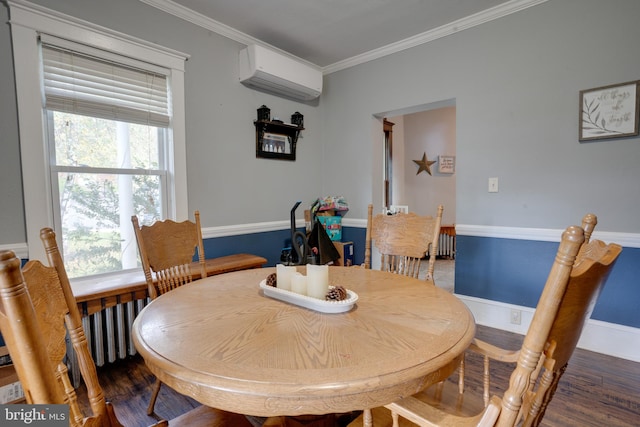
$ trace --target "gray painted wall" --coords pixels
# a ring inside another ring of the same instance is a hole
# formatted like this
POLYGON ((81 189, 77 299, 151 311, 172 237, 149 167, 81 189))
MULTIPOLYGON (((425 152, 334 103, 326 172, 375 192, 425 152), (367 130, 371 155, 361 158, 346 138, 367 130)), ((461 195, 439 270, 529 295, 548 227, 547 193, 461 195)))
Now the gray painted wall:
MULTIPOLYGON (((38 0, 33 2, 114 30, 189 54, 185 72, 187 156, 189 211, 200 210, 203 227, 287 220, 294 202, 301 199, 305 207, 321 195, 322 167, 322 129, 321 110, 317 104, 303 104, 249 89, 238 82, 238 55, 243 45, 136 1, 124 0, 109 1, 59 0, 54 4, 46 0, 38 0), (263 103, 271 109, 271 114, 287 121, 296 110, 303 114, 306 129, 299 140, 296 162, 255 158, 255 127, 256 111, 263 103)), ((4 90, 0 105, 3 128, 3 154, 0 160, 0 171, 7 178, 0 185, 0 199, 5 200, 12 194, 10 188, 17 188, 20 197, 19 145, 14 100, 6 99, 4 90), (10 119, 8 135, 4 129, 5 113, 10 119)), ((11 213, 10 225, 0 224, 0 244, 22 243, 25 238, 23 212, 11 213)), ((0 39, 2 86, 8 85, 8 93, 13 92, 12 79, 5 79, 4 68, 10 69, 10 39, 7 25, 3 24, 0 39)), ((3 219, 9 215, 5 203, 2 208, 3 219)), ((19 198, 15 205, 22 207, 19 198)))
MULTIPOLYGON (((372 199, 379 204, 381 196, 378 152, 372 149, 378 141, 372 136, 380 126, 376 120, 387 112, 454 98, 457 111, 456 136, 456 223, 493 226, 534 227, 563 229, 591 210, 599 216, 598 230, 640 233, 637 216, 640 200, 640 138, 633 138, 585 143, 578 143, 578 107, 580 90, 640 79, 640 56, 634 54, 640 35, 640 2, 629 0, 606 2, 595 0, 552 0, 491 22, 390 56, 327 75, 322 100, 325 134, 323 140, 326 152, 343 151, 344 157, 331 162, 331 169, 354 169, 354 181, 345 193, 353 205, 349 215, 362 218, 366 204, 372 199), (500 178, 500 193, 487 193, 487 179, 494 176, 500 178), (354 157, 360 160, 360 166, 353 168, 354 157)), ((330 193, 344 187, 344 178, 329 175, 324 178, 323 191, 330 193)))
MULTIPOLYGON (((251 90, 237 83, 237 55, 242 45, 136 1, 116 0, 108 2, 75 0, 37 1, 41 5, 190 54, 186 69, 186 102, 189 210, 200 209, 204 227, 287 220, 292 203, 301 199, 305 205, 322 194, 345 195, 351 208, 347 218, 365 218, 367 203, 381 201, 379 144, 380 120, 386 113, 445 100, 456 99, 456 223, 461 224, 562 228, 591 210, 599 215, 599 230, 639 233, 637 211, 640 204, 640 138, 633 138, 580 144, 577 139, 579 90, 640 78, 640 57, 634 53, 640 36, 640 3, 635 0, 552 0, 506 17, 386 57, 325 76, 325 90, 318 105, 301 104, 251 90), (298 110, 305 116, 305 125, 296 162, 255 159, 255 109, 264 104, 270 107, 273 115, 285 117, 298 110), (487 177, 500 177, 500 194, 487 194, 487 177)), ((21 243, 24 238, 24 222, 19 191, 21 187, 15 104, 10 76, 10 40, 6 24, 1 24, 0 45, 3 96, 0 100, 2 143, 0 197, 3 201, 0 244, 21 243)))

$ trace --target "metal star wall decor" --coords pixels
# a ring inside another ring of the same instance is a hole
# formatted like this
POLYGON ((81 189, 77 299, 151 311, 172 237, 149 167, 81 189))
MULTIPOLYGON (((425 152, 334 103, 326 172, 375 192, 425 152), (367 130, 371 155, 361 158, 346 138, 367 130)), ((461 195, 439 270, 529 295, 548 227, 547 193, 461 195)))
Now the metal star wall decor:
POLYGON ((435 161, 430 161, 427 159, 426 152, 425 152, 421 160, 413 160, 413 162, 420 166, 416 174, 417 176, 420 172, 425 171, 430 175, 432 175, 431 170, 431 165, 432 165, 437 162, 435 161))

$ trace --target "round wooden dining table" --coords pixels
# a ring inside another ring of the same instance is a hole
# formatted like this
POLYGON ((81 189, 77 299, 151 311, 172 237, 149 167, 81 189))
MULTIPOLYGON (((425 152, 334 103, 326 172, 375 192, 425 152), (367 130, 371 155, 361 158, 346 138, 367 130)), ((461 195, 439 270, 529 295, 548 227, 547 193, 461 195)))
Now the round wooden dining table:
MULTIPOLYGON (((135 319, 132 332, 135 346, 149 368, 163 383, 205 405, 232 412, 263 417, 340 413, 376 407, 416 393, 448 376, 456 367, 475 334, 475 324, 472 314, 458 298, 428 282, 391 273, 357 267, 329 267, 329 285, 340 285, 356 293, 359 299, 348 312, 324 313, 266 296, 259 285, 275 268, 252 269, 209 277, 176 289, 155 299, 135 319)), ((297 267, 304 274, 306 269, 297 267)))

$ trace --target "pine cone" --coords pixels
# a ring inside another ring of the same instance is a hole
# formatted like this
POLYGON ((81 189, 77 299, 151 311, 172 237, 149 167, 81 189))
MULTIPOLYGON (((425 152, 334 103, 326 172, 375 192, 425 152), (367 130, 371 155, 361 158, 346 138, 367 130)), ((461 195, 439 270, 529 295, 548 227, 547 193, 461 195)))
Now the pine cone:
POLYGON ((333 286, 335 287, 330 288, 326 296, 326 300, 333 301, 339 301, 343 300, 347 298, 347 293, 346 289, 342 286, 333 286))
POLYGON ((266 280, 266 284, 269 286, 276 287, 277 283, 277 274, 275 273, 271 273, 267 278, 266 280))

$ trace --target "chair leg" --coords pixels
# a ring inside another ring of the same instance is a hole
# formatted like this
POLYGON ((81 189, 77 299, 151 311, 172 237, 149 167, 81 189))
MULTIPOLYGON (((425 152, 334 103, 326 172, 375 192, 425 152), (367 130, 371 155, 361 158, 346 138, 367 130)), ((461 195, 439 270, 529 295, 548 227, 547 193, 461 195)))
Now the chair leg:
POLYGON ((446 380, 443 380, 434 385, 433 390, 434 388, 434 400, 440 402, 442 401, 442 395, 444 387, 444 384, 446 380))
POLYGON ((391 412, 392 418, 392 426, 395 427, 399 427, 399 415, 395 412, 391 412))
POLYGON ((463 394, 464 392, 465 378, 465 354, 463 353, 460 363, 459 368, 458 389, 459 394, 463 394))
POLYGON ((363 427, 373 427, 373 420, 372 413, 371 409, 365 409, 363 412, 363 427))
POLYGON ((488 356, 484 356, 484 360, 483 381, 483 399, 486 408, 488 406, 489 402, 490 377, 490 360, 488 356))
POLYGON ((152 395, 150 399, 149 405, 147 409, 147 415, 151 415, 154 413, 154 409, 155 403, 157 399, 162 383, 160 380, 156 379, 156 383, 154 385, 154 389, 152 395))

